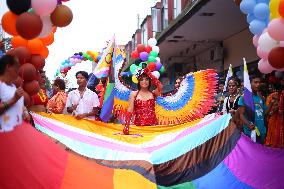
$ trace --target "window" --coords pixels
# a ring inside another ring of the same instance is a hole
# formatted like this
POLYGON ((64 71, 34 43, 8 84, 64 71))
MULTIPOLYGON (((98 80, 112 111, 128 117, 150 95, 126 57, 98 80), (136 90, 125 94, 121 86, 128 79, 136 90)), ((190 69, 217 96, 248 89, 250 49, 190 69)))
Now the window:
POLYGON ((132 50, 130 51, 134 51, 136 47, 135 44, 135 37, 133 37, 132 40, 132 46, 131 44, 132 50))
POLYGON ((181 12, 181 0, 174 0, 174 18, 176 18, 181 12))
POLYGON ((152 18, 153 32, 153 36, 157 35, 156 34, 156 32, 161 32, 161 10, 156 8, 152 8, 151 10, 152 14, 151 12, 152 18))
POLYGON ((162 28, 165 29, 168 25, 168 0, 163 0, 162 16, 163 20, 162 24, 162 28))
POLYGON ((142 28, 142 44, 147 45, 148 38, 148 34, 147 31, 148 33, 147 27, 147 23, 146 21, 142 28))

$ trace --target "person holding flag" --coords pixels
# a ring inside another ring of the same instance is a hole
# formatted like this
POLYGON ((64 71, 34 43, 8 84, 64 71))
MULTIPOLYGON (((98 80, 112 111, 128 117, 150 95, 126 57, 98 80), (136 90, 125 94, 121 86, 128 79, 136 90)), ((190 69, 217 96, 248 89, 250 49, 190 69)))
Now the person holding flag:
POLYGON ((264 121, 264 116, 270 111, 271 105, 267 107, 262 99, 258 94, 260 87, 261 77, 258 75, 252 75, 249 77, 248 71, 246 63, 244 58, 244 95, 240 97, 239 102, 238 101, 239 108, 240 118, 243 123, 243 130, 244 134, 250 137, 255 142, 263 144, 265 139, 266 133, 266 129, 264 121))

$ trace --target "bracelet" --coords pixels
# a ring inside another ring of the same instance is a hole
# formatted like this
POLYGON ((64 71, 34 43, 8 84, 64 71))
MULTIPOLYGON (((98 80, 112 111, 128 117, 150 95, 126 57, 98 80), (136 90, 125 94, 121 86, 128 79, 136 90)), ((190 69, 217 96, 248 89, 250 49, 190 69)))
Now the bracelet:
POLYGON ((10 108, 9 107, 8 103, 4 102, 3 101, 4 108, 6 111, 10 108))

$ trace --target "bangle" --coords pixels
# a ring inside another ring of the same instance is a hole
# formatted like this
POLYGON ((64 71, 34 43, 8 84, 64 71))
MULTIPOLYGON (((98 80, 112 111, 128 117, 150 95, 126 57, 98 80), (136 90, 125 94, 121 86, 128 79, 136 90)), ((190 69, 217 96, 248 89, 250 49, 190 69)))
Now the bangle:
POLYGON ((9 107, 8 103, 4 102, 3 101, 4 109, 7 111, 9 107))

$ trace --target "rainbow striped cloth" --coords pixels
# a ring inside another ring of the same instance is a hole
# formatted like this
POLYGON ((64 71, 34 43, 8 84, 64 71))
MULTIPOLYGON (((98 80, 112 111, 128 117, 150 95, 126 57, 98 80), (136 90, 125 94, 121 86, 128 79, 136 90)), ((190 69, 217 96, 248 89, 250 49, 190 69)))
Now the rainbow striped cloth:
POLYGON ((245 136, 241 135, 239 131, 231 121, 230 115, 209 115, 201 119, 181 125, 141 127, 131 126, 130 130, 133 135, 127 136, 114 134, 122 130, 123 126, 116 124, 109 124, 88 120, 77 120, 69 115, 42 114, 33 114, 37 130, 25 123, 9 133, 0 133, 0 146, 1 150, 0 165, 0 188, 17 188, 80 189, 98 188, 117 189, 128 189, 133 188, 140 189, 151 189, 158 188, 162 189, 233 188, 284 188, 284 150, 271 149, 258 145, 245 136), (59 141, 72 150, 67 151, 53 141, 59 141), (143 137, 135 135, 140 133, 143 137))

